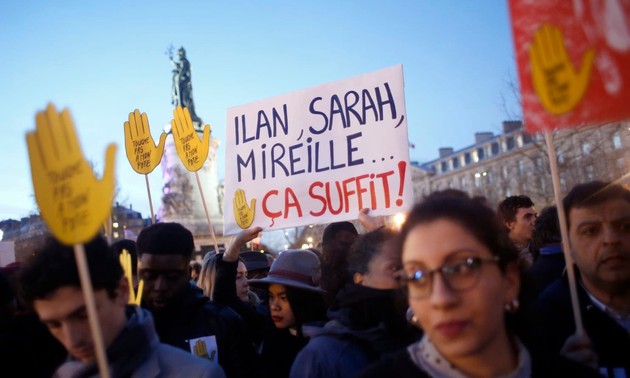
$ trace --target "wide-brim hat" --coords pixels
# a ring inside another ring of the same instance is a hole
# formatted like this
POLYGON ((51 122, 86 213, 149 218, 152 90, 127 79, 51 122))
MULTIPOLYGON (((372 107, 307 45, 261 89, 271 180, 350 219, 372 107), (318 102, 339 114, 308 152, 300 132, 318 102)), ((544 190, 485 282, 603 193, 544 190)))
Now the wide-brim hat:
POLYGON ((248 281, 249 284, 256 286, 275 284, 317 292, 325 292, 319 287, 321 272, 319 259, 315 253, 305 250, 288 250, 281 253, 274 261, 266 277, 261 279, 253 279, 248 281))

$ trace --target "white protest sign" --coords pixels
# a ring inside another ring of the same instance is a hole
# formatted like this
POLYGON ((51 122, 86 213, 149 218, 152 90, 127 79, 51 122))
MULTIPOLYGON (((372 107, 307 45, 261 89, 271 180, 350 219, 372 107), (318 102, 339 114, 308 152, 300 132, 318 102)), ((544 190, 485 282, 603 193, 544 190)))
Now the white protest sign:
POLYGON ((259 226, 267 230, 356 219, 361 208, 369 208, 372 215, 389 215, 409 209, 413 204, 413 189, 409 172, 408 136, 402 65, 398 65, 360 76, 326 84, 232 108, 227 112, 224 235, 235 234, 245 228, 259 226))

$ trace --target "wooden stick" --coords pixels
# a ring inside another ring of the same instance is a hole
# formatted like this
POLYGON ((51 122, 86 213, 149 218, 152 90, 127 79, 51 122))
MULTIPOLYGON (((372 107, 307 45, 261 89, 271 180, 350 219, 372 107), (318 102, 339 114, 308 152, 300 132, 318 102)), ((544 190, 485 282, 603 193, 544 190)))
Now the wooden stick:
POLYGON ((88 268, 83 244, 74 244, 74 252, 79 274, 84 297, 88 314, 88 319, 95 349, 100 376, 104 378, 110 378, 110 373, 108 367, 107 359, 99 321, 94 298, 93 289, 88 268))
POLYGON ((152 199, 151 195, 149 182, 148 178, 148 174, 145 174, 145 179, 147 190, 149 203, 150 207, 152 224, 155 224, 155 217, 153 208, 152 203, 152 199))
POLYGON ((209 214, 203 192, 200 180, 198 173, 198 171, 195 171, 195 175, 197 182, 202 201, 202 202, 207 220, 208 221, 209 227, 215 250, 215 254, 218 254, 219 252, 218 244, 216 238, 212 223, 209 214))
POLYGON ((558 215, 562 240, 563 254, 564 254, 568 278, 574 318, 576 329, 576 334, 583 337, 585 334, 579 305, 573 260, 570 251, 567 222, 564 209, 561 193, 561 189, 559 179, 559 175, 555 150, 553 143, 553 136, 550 130, 545 130, 544 133, 550 165, 555 199, 558 215))

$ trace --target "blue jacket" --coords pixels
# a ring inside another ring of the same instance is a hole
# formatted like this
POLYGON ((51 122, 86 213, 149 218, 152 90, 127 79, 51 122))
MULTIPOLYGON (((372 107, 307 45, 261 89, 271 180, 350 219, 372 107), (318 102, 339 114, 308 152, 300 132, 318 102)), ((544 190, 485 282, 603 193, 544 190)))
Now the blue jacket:
POLYGON ((410 328, 404 315, 404 307, 397 307, 397 290, 379 290, 348 283, 337 296, 339 307, 329 310, 328 316, 331 320, 322 327, 303 327, 304 333, 311 338, 308 343, 298 354, 291 369, 290 377, 301 378, 310 377, 341 378, 352 377, 368 365, 383 356, 403 348, 414 340, 419 334, 410 328))
MULTIPOLYGON (((127 325, 107 349, 108 365, 111 377, 150 378, 191 377, 214 378, 224 378, 225 374, 219 365, 192 355, 172 346, 160 343, 156 333, 150 312, 135 306, 129 306, 127 325)), ((76 378, 99 377, 99 372, 96 364, 85 364, 75 359, 69 357, 67 361, 59 367, 54 376, 56 378, 76 378)))

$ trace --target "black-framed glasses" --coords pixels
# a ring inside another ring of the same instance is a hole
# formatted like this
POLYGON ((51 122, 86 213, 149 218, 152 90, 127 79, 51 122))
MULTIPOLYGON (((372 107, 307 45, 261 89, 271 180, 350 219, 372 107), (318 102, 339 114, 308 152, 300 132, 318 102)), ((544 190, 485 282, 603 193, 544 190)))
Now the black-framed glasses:
POLYGON ((499 263, 499 257, 495 256, 491 258, 483 258, 467 254, 463 255, 461 253, 450 256, 443 265, 435 269, 430 270, 418 269, 403 269, 397 273, 397 278, 410 286, 414 286, 414 297, 421 299, 429 297, 432 290, 432 284, 435 272, 440 272, 443 279, 446 284, 451 290, 458 291, 464 291, 470 289, 476 285, 479 279, 482 265, 486 263, 499 263))

